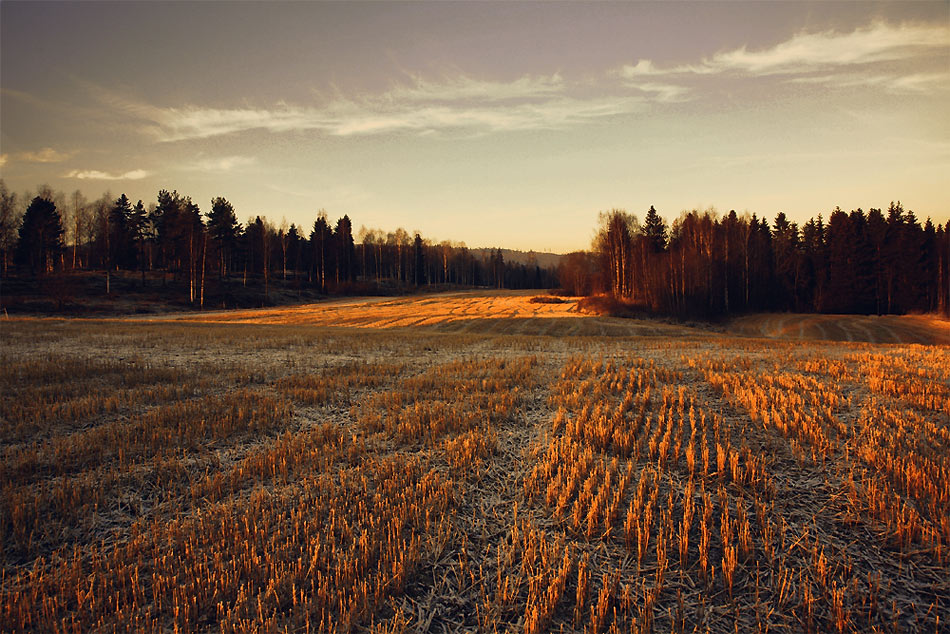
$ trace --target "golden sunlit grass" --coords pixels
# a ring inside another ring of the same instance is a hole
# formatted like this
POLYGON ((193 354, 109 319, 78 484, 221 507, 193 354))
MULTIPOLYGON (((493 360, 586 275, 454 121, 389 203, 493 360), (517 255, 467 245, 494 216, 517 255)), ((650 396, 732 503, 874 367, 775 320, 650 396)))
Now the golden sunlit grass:
POLYGON ((741 316, 730 323, 730 331, 742 335, 799 340, 827 340, 849 342, 890 343, 910 343, 950 345, 950 322, 940 317, 910 315, 906 316, 885 315, 881 316, 802 314, 777 313, 741 316))
POLYGON ((608 318, 586 319, 577 309, 577 297, 554 303, 530 301, 537 296, 532 292, 487 291, 475 293, 450 293, 422 297, 376 298, 368 300, 343 300, 289 307, 176 316, 174 320, 191 322, 302 325, 372 329, 407 328, 425 328, 440 332, 467 333, 528 334, 610 336, 683 334, 683 328, 662 323, 608 318))
POLYGON ((3 557, 0 621, 3 631, 519 631, 530 632, 939 631, 949 618, 946 585, 950 536, 950 351, 945 347, 795 343, 733 338, 679 326, 581 317, 564 304, 531 303, 528 295, 485 294, 467 303, 461 295, 237 314, 244 323, 4 320, 0 374, 0 541, 3 557))

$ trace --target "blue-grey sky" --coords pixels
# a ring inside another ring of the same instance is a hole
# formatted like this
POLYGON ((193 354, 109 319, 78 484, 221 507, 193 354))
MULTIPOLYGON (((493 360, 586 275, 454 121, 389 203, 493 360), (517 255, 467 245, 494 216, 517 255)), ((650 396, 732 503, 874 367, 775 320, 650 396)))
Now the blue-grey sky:
POLYGON ((242 221, 257 214, 309 227, 321 207, 334 219, 348 213, 356 226, 420 230, 427 238, 463 240, 472 245, 563 251, 588 247, 599 210, 619 207, 641 216, 652 204, 670 221, 689 208, 737 209, 773 218, 781 210, 798 222, 831 209, 882 206, 897 198, 921 217, 950 218, 950 4, 943 2, 740 3, 254 2, 4 2, 0 5, 0 171, 9 188, 21 192, 43 183, 96 198, 105 191, 153 202, 160 188, 176 189, 207 209, 212 196, 227 196, 242 221))

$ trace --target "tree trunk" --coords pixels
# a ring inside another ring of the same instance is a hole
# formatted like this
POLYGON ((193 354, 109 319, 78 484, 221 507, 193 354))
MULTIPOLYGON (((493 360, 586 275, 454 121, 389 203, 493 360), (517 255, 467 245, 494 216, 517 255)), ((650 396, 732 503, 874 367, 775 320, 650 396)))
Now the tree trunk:
POLYGON ((200 286, 200 298, 199 307, 203 310, 204 302, 205 279, 206 263, 206 259, 207 233, 203 233, 202 258, 201 279, 200 286))
POLYGON ((728 227, 726 228, 725 245, 724 272, 724 303, 725 313, 729 314, 729 242, 728 227))
POLYGON ((195 301, 195 233, 193 229, 188 237, 188 302, 194 306, 195 301))

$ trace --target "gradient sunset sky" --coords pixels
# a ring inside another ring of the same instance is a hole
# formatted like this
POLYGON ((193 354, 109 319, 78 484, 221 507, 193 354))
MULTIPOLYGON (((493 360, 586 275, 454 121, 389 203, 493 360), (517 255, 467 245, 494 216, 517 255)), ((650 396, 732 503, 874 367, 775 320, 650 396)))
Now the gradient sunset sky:
POLYGON ((0 6, 0 175, 19 194, 44 183, 68 193, 80 188, 91 199, 106 191, 152 202, 162 187, 189 195, 207 212, 213 195, 229 198, 242 222, 257 214, 298 223, 307 235, 319 208, 333 219, 348 213, 355 227, 419 230, 427 239, 560 252, 589 247, 599 211, 621 207, 641 217, 652 203, 668 221, 692 208, 747 211, 772 219, 781 210, 798 222, 835 208, 884 207, 898 198, 920 217, 943 223, 950 217, 950 2, 857 3, 547 3, 425 2, 267 3, 227 2, 4 2, 0 6))

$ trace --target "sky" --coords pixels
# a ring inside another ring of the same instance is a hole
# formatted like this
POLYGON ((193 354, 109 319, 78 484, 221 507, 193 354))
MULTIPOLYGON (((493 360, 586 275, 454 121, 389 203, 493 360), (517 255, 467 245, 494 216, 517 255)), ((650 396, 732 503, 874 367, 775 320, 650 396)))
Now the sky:
POLYGON ((257 215, 310 229, 321 208, 334 220, 347 213, 356 227, 417 230, 426 238, 526 250, 565 252, 589 247, 599 212, 619 207, 642 218, 652 204, 668 222, 690 209, 747 212, 771 219, 780 211, 799 223, 830 210, 881 207, 899 199, 921 219, 947 222, 950 209, 950 2, 661 2, 4 2, 0 3, 0 173, 8 188, 21 194, 43 184, 96 199, 105 192, 153 203, 162 188, 188 195, 206 212, 213 196, 227 197, 242 222, 257 215))

